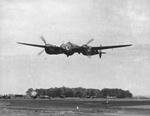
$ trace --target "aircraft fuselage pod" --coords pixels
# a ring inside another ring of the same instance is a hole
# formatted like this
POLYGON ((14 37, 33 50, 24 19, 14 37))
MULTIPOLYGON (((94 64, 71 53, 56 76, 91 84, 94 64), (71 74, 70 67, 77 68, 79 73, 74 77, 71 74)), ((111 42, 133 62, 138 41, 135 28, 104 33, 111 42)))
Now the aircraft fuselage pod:
POLYGON ((62 54, 63 53, 61 49, 56 46, 52 45, 54 46, 50 45, 49 46, 47 45, 46 44, 45 51, 46 53, 51 55, 62 54))
POLYGON ((64 54, 68 56, 72 55, 76 52, 75 49, 75 48, 80 46, 75 45, 70 42, 66 43, 68 44, 63 44, 59 47, 62 48, 64 54))
POLYGON ((83 48, 82 48, 81 52, 82 51, 81 53, 84 55, 94 55, 98 54, 98 50, 93 50, 92 47, 88 46, 87 46, 83 48))

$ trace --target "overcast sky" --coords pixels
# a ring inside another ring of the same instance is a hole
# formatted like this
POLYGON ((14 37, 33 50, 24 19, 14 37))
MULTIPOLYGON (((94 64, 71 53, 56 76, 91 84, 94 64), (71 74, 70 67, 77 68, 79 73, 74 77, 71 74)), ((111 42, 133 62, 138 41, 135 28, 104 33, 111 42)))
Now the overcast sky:
POLYGON ((66 86, 67 87, 80 87, 101 89, 106 88, 120 88, 126 90, 128 90, 135 95, 150 95, 150 27, 150 0, 1 0, 0 3, 0 94, 8 94, 10 93, 25 94, 28 88, 45 88, 66 86), (79 45, 85 44, 89 39, 93 38, 96 40, 89 44, 95 46, 104 45, 133 44, 133 46, 124 48, 109 50, 104 50, 108 53, 104 55, 99 59, 98 55, 94 56, 90 59, 80 54, 75 54, 67 58, 65 55, 48 55, 44 52, 40 57, 36 54, 43 49, 27 46, 20 45, 15 42, 24 42, 38 44, 44 44, 40 37, 43 35, 47 42, 48 43, 60 46, 63 42, 66 43, 69 41, 79 45))

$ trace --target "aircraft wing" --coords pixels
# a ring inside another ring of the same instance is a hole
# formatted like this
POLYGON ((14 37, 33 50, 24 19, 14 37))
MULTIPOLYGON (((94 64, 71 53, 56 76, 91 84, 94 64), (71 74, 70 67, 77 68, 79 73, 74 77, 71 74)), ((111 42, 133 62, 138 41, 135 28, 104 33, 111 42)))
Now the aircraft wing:
POLYGON ((63 49, 59 47, 54 45, 49 44, 45 45, 41 45, 31 44, 27 43, 17 42, 19 44, 31 46, 37 47, 41 47, 44 48, 48 46, 46 45, 57 48, 58 49, 62 50, 63 49))
POLYGON ((16 42, 19 44, 26 45, 30 46, 39 47, 45 48, 45 45, 41 45, 31 44, 26 43, 16 42))
POLYGON ((127 45, 119 45, 107 46, 102 46, 96 47, 92 47, 93 50, 97 50, 110 49, 123 47, 127 47, 132 45, 133 44, 129 44, 127 45))

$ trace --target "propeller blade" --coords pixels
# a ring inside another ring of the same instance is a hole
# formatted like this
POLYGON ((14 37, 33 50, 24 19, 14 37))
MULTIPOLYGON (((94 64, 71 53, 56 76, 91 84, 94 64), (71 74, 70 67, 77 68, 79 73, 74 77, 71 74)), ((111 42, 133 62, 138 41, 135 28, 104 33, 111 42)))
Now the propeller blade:
POLYGON ((93 41, 95 40, 93 38, 89 40, 85 45, 87 45, 93 41))
POLYGON ((41 37, 40 37, 45 44, 46 46, 46 41, 42 35, 41 37))
POLYGON ((45 49, 44 49, 37 54, 38 56, 42 54, 43 53, 45 49))
POLYGON ((91 59, 91 56, 90 55, 86 56, 90 59, 91 59))

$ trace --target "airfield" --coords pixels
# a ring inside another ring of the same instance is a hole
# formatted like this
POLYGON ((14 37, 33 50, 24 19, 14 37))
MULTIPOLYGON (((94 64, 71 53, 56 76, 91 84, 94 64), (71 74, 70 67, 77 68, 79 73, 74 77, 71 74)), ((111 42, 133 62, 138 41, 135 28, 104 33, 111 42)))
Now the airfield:
POLYGON ((150 99, 92 99, 68 98, 62 99, 58 98, 55 98, 50 100, 46 99, 38 99, 34 100, 30 99, 1 99, 0 102, 0 116, 149 116, 150 114, 150 99))

